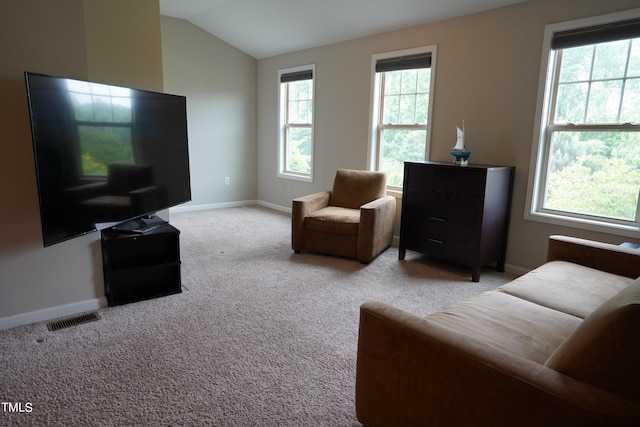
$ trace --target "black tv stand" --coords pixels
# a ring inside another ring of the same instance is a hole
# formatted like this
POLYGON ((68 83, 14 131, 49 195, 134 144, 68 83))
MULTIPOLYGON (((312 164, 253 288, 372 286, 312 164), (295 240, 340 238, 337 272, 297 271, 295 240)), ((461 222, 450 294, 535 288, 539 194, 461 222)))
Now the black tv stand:
POLYGON ((168 223, 164 222, 151 230, 143 234, 118 231, 112 228, 103 230, 101 237, 105 293, 109 306, 119 305, 141 300, 174 294, 181 292, 181 284, 179 240, 180 231, 168 223))
POLYGON ((138 234, 145 234, 167 223, 166 221, 159 217, 154 215, 155 216, 136 218, 114 226, 111 228, 115 231, 123 233, 138 234))

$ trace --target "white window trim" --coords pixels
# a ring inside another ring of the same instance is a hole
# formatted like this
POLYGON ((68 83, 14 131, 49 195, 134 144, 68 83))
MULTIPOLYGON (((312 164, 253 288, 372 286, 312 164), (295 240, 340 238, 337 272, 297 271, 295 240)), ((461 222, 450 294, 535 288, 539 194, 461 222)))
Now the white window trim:
POLYGON ((315 106, 316 94, 316 70, 315 63, 278 70, 277 82, 278 86, 278 134, 277 139, 278 149, 277 172, 277 177, 282 178, 312 183, 313 181, 315 150, 315 118, 316 110, 315 106), (312 137, 311 148, 311 170, 310 174, 298 174, 286 171, 286 138, 283 129, 285 125, 286 109, 283 99, 285 96, 283 86, 280 80, 283 74, 312 70, 313 76, 312 111, 313 118, 311 128, 312 137))
MULTIPOLYGON (((369 141, 367 155, 369 170, 375 171, 379 163, 378 128, 378 119, 380 115, 380 108, 379 95, 381 82, 378 73, 376 73, 376 64, 379 60, 414 55, 431 52, 431 68, 429 103, 429 107, 426 130, 425 156, 425 160, 429 159, 430 152, 431 128, 434 102, 435 82, 437 55, 437 44, 395 51, 373 54, 371 58, 371 73, 369 134, 368 139, 369 141)), ((389 193, 402 194, 402 189, 395 187, 388 187, 389 193)))
POLYGON ((617 235, 637 238, 640 227, 615 223, 613 220, 605 224, 601 221, 596 221, 585 218, 572 218, 550 212, 543 212, 537 209, 540 204, 538 188, 546 171, 545 165, 547 164, 548 154, 545 148, 545 137, 543 125, 547 123, 550 114, 548 101, 551 96, 554 65, 552 58, 551 40, 555 33, 573 29, 593 26, 632 19, 640 17, 640 8, 625 11, 570 21, 546 25, 544 34, 535 119, 530 161, 528 185, 525 203, 524 219, 557 225, 617 235))

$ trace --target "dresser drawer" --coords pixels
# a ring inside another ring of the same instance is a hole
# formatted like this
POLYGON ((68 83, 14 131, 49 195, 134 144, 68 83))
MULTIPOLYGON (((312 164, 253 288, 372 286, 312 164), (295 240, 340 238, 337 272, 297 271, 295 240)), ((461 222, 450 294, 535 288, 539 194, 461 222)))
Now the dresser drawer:
POLYGON ((430 212, 415 210, 409 210, 406 215, 406 221, 400 226, 405 228, 401 232, 413 235, 418 234, 425 238, 434 237, 440 239, 472 239, 476 225, 475 221, 468 220, 452 217, 447 218, 430 212))
POLYGON ((415 209, 420 210, 427 211, 432 215, 440 216, 446 218, 453 217, 473 220, 477 218, 478 214, 480 200, 478 195, 473 195, 448 192, 438 190, 428 189, 414 188, 410 193, 405 195, 405 207, 411 210, 415 209))
POLYGON ((428 189, 465 194, 481 194, 484 192, 486 172, 482 169, 459 167, 450 167, 438 166, 422 167, 418 165, 406 164, 408 174, 405 178, 407 186, 411 187, 428 189))
POLYGON ((472 265, 478 254, 472 239, 465 239, 443 238, 432 236, 427 236, 420 234, 413 234, 406 236, 406 244, 405 248, 421 252, 426 255, 433 256, 442 259, 453 261, 465 265, 472 265))

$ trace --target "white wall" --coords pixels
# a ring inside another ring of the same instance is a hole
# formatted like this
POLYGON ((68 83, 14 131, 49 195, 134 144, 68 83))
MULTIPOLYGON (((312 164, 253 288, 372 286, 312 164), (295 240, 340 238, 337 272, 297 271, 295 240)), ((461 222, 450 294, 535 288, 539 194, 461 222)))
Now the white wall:
POLYGON ((257 196, 256 129, 256 60, 248 55, 184 20, 162 16, 161 20, 162 36, 164 87, 166 92, 187 96, 188 126, 192 191, 192 201, 174 210, 220 206, 230 202, 255 201, 257 196), (229 177, 230 185, 225 185, 224 177, 229 177))
POLYGON ((337 167, 367 168, 367 161, 371 76, 371 58, 372 54, 434 44, 438 45, 431 147, 431 160, 450 161, 449 149, 455 144, 455 126, 465 120, 467 146, 472 152, 471 162, 515 166, 516 171, 506 264, 517 269, 532 269, 545 261, 548 235, 558 233, 617 243, 625 239, 616 236, 527 221, 523 218, 538 88, 543 32, 546 24, 638 7, 638 0, 606 2, 599 0, 531 0, 515 5, 476 14, 264 59, 258 61, 258 199, 272 204, 288 207, 294 197, 330 188, 337 167), (276 178, 277 145, 277 69, 316 63, 315 158, 315 182, 309 183, 276 178))

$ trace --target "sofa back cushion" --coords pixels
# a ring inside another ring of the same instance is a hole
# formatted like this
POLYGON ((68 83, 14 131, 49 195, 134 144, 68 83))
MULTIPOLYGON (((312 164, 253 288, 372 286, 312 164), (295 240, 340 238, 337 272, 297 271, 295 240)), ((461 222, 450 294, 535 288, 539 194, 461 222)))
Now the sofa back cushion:
POLYGON ((640 340, 638 336, 640 329, 640 278, 637 278, 632 284, 604 303, 585 319, 550 356, 545 366, 577 379, 609 391, 640 403, 640 340))
POLYGON ((355 209, 359 209, 363 205, 386 195, 386 174, 382 172, 342 169, 338 169, 336 175, 329 203, 332 206, 355 209))

